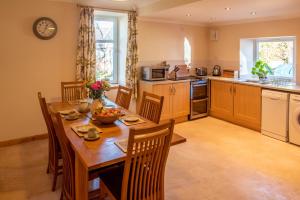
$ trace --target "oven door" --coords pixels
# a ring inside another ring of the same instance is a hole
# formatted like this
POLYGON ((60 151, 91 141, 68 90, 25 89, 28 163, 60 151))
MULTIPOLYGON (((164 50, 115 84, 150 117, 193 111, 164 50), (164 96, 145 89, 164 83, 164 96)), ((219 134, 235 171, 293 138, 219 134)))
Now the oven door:
POLYGON ((193 119, 206 116, 208 115, 208 98, 204 98, 206 99, 191 100, 191 112, 190 119, 193 119))
POLYGON ((207 88, 207 83, 195 83, 191 85, 191 99, 194 100, 203 99, 207 98, 208 94, 207 92, 208 92, 207 88))
POLYGON ((158 69, 151 69, 151 79, 154 80, 162 80, 166 79, 166 70, 165 68, 162 68, 158 69))

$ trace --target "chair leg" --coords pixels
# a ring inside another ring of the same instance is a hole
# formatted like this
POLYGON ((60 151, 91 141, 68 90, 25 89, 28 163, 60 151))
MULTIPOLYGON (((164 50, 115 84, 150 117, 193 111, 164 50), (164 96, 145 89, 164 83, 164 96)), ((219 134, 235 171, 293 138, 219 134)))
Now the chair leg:
POLYGON ((57 169, 56 169, 54 173, 52 187, 52 191, 55 191, 56 187, 57 177, 58 176, 57 169))
POLYGON ((46 173, 49 174, 50 171, 49 167, 49 163, 48 161, 47 169, 46 173))
POLYGON ((63 191, 62 191, 60 196, 60 200, 63 200, 63 191))

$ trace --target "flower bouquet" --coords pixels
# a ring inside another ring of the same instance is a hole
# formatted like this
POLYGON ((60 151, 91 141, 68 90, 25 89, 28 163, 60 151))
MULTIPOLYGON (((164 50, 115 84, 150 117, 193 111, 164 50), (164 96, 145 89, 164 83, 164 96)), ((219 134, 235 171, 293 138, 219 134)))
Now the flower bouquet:
POLYGON ((105 91, 109 91, 110 87, 110 85, 108 81, 104 80, 100 80, 100 81, 93 82, 89 82, 85 85, 88 89, 89 98, 93 100, 91 107, 91 110, 92 114, 96 113, 97 110, 102 109, 105 103, 104 98, 105 91))

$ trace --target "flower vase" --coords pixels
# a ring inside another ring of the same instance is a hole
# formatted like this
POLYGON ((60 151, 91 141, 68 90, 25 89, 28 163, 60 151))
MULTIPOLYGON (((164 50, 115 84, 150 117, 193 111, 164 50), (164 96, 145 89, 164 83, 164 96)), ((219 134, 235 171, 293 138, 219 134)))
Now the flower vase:
POLYGON ((92 99, 90 110, 91 110, 91 114, 94 115, 95 115, 96 112, 102 109, 104 105, 103 105, 101 100, 99 99, 94 99, 93 101, 92 99))
POLYGON ((92 99, 91 104, 91 105, 90 109, 93 116, 96 112, 97 111, 102 110, 105 105, 105 101, 102 95, 100 98, 96 99, 92 99))

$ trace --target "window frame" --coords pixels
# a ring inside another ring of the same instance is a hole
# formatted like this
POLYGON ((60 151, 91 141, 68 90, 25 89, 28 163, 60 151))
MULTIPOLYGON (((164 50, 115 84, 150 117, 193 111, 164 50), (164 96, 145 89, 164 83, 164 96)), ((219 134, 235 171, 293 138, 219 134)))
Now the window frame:
MULTIPOLYGON (((96 45, 102 43, 112 43, 114 44, 113 55, 113 80, 110 81, 110 83, 117 84, 118 82, 119 60, 118 50, 119 48, 119 38, 118 21, 118 17, 112 16, 95 15, 95 21, 112 21, 114 25, 113 28, 113 40, 95 40, 96 44, 96 45)), ((96 50, 97 52, 97 49, 96 50)))
POLYGON ((288 78, 292 78, 292 80, 296 80, 296 46, 296 37, 294 36, 282 36, 284 37, 279 37, 265 38, 261 38, 255 39, 254 44, 254 54, 253 59, 254 57, 254 64, 259 58, 259 53, 258 55, 259 49, 259 45, 257 45, 261 42, 275 42, 288 41, 292 41, 293 43, 293 77, 285 77, 288 78))

